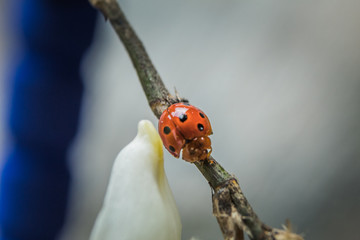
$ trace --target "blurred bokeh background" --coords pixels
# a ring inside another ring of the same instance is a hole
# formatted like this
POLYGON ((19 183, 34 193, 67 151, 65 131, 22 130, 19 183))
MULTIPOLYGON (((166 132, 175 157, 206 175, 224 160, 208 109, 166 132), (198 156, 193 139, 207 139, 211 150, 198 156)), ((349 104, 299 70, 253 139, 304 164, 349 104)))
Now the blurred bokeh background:
MULTIPOLYGON (((197 1, 139 0, 120 0, 122 8, 143 42, 167 87, 172 91, 175 86, 179 93, 208 114, 213 127, 213 156, 230 172, 236 175, 246 196, 261 219, 270 226, 279 227, 289 218, 296 232, 303 233, 307 239, 359 239, 357 230, 360 219, 360 17, 360 2, 354 0, 338 1, 229 1, 201 0, 197 1)), ((135 137, 137 123, 142 119, 148 119, 157 125, 157 120, 149 108, 133 67, 127 54, 109 23, 99 16, 94 41, 82 64, 82 72, 85 79, 85 95, 83 103, 81 126, 71 151, 71 162, 73 178, 71 202, 66 225, 61 240, 86 240, 103 199, 113 161, 118 152, 135 137)), ((182 219, 184 240, 194 236, 203 239, 221 239, 221 233, 212 214, 210 187, 195 167, 165 152, 165 167, 182 219)), ((0 1, 0 102, 1 106, 0 117, 3 124, 8 91, 6 87, 7 65, 17 48, 8 19, 5 1, 0 1)), ((6 141, 6 125, 0 124, 0 150, 2 154, 6 141)))

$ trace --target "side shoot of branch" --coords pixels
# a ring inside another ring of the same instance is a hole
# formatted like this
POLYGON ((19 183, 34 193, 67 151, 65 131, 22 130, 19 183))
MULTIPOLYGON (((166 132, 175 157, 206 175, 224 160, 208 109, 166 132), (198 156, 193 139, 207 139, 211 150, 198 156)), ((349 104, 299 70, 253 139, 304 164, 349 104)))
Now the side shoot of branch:
MULTIPOLYGON (((241 190, 235 177, 228 173, 211 155, 209 159, 194 163, 209 183, 213 191, 213 213, 217 219, 221 230, 225 239, 242 240, 244 230, 251 239, 262 240, 271 240, 275 239, 280 240, 290 239, 299 240, 304 239, 300 236, 293 233, 288 229, 283 230, 272 228, 264 224, 257 216, 241 190)), ((89 0, 91 4, 101 12, 109 21, 125 47, 137 72, 141 84, 151 108, 156 117, 159 118, 164 110, 174 103, 180 101, 176 97, 172 96, 166 88, 150 59, 142 43, 127 20, 116 0, 89 0)))

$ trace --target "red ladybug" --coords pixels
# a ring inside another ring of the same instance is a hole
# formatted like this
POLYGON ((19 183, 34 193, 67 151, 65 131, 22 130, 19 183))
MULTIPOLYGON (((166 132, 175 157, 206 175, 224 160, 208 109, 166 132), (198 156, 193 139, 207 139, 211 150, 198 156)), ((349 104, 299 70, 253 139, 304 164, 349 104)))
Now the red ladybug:
POLYGON ((183 159, 190 161, 202 160, 208 156, 211 151, 211 141, 207 136, 212 134, 212 130, 210 122, 208 118, 203 111, 187 103, 177 103, 172 105, 163 112, 160 118, 158 127, 160 135, 165 147, 171 154, 177 158, 179 157, 181 149, 188 146, 185 157, 183 153, 183 159))

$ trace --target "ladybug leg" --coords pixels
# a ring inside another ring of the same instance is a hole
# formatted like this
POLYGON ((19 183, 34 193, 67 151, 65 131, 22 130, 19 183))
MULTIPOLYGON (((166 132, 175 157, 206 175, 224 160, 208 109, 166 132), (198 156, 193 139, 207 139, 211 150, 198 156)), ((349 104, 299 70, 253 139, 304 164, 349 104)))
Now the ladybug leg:
MULTIPOLYGON (((213 147, 209 146, 209 150, 208 148, 206 159, 210 159, 209 158, 212 152, 212 148, 213 147)), ((205 160, 205 159, 204 158, 204 160, 205 160)))

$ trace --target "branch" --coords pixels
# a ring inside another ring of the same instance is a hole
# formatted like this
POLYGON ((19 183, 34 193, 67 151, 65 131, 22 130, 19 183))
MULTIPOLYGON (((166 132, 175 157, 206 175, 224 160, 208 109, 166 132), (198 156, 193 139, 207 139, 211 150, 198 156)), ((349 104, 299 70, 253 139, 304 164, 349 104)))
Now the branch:
MULTIPOLYGON (((276 239, 280 240, 289 239, 300 240, 302 237, 293 233, 289 229, 281 230, 272 228, 262 223, 253 210, 240 188, 237 180, 222 167, 211 155, 209 159, 195 163, 196 166, 207 180, 213 190, 213 212, 217 219, 225 239, 232 239, 237 240, 243 239, 243 230, 247 233, 251 239, 267 239, 271 240, 276 239)), ((142 43, 127 20, 116 0, 89 0, 92 5, 99 10, 109 21, 124 45, 128 53, 137 72, 140 81, 150 106, 155 115, 159 118, 164 110, 174 103, 180 100, 169 93, 152 63, 142 43)))
POLYGON ((129 55, 136 70, 150 106, 155 115, 159 118, 164 110, 173 103, 175 102, 175 98, 171 95, 164 85, 160 77, 152 63, 142 43, 132 28, 119 6, 116 0, 90 0, 91 4, 102 12, 106 19, 109 19, 114 29, 123 43, 129 55))

